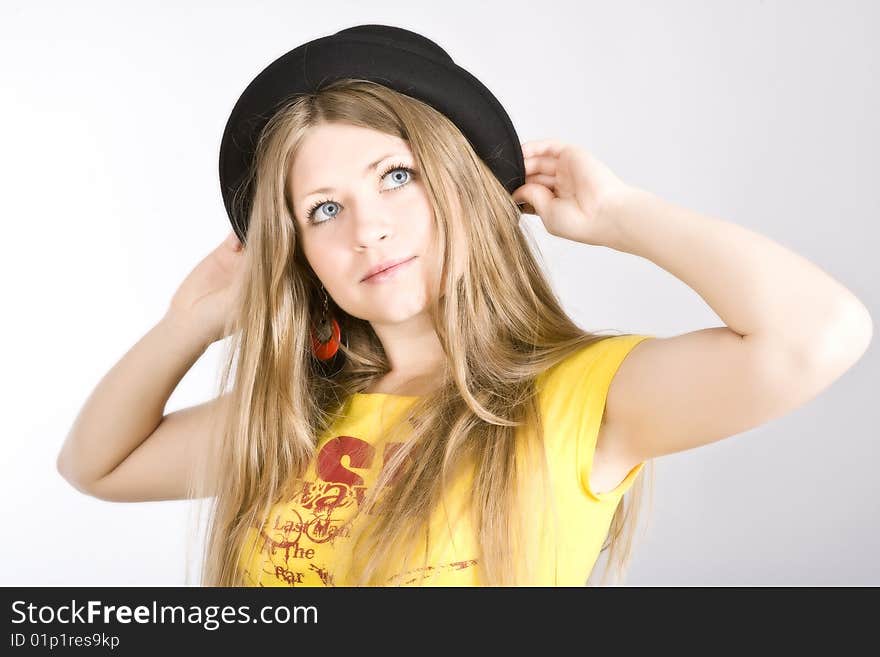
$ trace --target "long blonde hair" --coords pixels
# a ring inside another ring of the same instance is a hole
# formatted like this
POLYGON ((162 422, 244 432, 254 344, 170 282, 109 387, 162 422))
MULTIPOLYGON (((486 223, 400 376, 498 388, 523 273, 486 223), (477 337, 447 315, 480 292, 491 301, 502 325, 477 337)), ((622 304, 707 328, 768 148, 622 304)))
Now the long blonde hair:
MULTIPOLYGON (((392 546, 415 546, 454 471, 468 463, 474 466, 473 507, 479 550, 479 580, 486 585, 530 584, 511 555, 519 480, 537 475, 514 458, 519 425, 536 428, 523 433, 539 447, 546 493, 546 467, 535 377, 572 353, 605 336, 583 330, 565 314, 537 260, 533 238, 520 228, 520 208, 450 119, 427 104, 370 81, 348 79, 287 102, 270 118, 258 141, 254 167, 241 190, 250 185, 253 201, 247 205, 241 192, 235 203, 249 216, 244 278, 217 390, 225 398, 216 442, 191 485, 191 497, 213 500, 200 580, 202 586, 239 586, 244 581, 237 565, 248 534, 290 490, 315 456, 318 436, 331 425, 349 394, 364 391, 391 368, 371 323, 345 313, 329 298, 330 310, 347 337, 342 371, 331 377, 321 377, 311 356, 309 326, 321 309, 320 282, 303 254, 289 191, 293 157, 310 128, 329 121, 374 129, 407 140, 434 212, 439 253, 442 257, 441 292, 427 308, 447 359, 445 376, 435 392, 419 398, 388 432, 406 431, 409 437, 388 461, 360 508, 375 517, 375 525, 355 536, 358 555, 367 555, 352 572, 356 585, 387 585, 389 564, 382 560, 392 546), (452 245, 459 236, 468 244, 461 263, 452 245)), ((621 575, 626 568, 638 514, 621 500, 603 546, 621 575)), ((640 496, 641 476, 628 494, 640 496)))

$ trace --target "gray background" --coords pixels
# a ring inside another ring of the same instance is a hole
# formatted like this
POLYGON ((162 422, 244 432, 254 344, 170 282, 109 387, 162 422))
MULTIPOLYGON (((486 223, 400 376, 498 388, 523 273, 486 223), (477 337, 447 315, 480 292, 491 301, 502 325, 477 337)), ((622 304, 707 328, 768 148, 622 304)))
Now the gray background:
MULTIPOLYGON (((0 11, 0 142, 6 243, 0 262, 3 286, 3 438, 0 442, 0 527, 0 585, 171 585, 183 583, 187 501, 115 504, 80 495, 55 472, 55 457, 80 406, 101 377, 161 316, 181 279, 229 230, 216 179, 219 142, 228 114, 247 83, 269 62, 304 41, 360 23, 388 23, 422 32, 488 85, 509 111, 522 141, 552 137, 587 148, 625 180, 692 209, 757 230, 811 260, 856 293, 878 319, 878 119, 878 2, 728 1, 492 2, 399 3, 315 2, 110 3, 4 2, 0 11)), ((714 444, 655 460, 654 509, 643 523, 627 585, 879 585, 877 339, 863 359, 819 396, 785 416, 714 444)), ((719 318, 691 288, 644 258, 549 237, 536 216, 527 218, 567 309, 583 327, 672 335, 720 324, 719 318)), ((221 350, 215 344, 183 379, 166 411, 200 403, 211 393, 221 350)))

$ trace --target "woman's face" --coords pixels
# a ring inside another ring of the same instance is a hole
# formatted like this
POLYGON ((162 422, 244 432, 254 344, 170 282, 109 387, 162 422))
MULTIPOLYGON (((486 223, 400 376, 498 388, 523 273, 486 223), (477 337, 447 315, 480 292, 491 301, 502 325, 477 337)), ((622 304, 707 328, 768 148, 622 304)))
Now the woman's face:
POLYGON ((330 296, 345 312, 367 321, 382 323, 401 322, 423 311, 438 288, 439 264, 434 242, 436 232, 433 212, 419 172, 414 173, 415 161, 406 141, 371 129, 340 123, 325 123, 311 129, 295 156, 291 176, 294 211, 306 258, 330 296), (410 260, 387 274, 386 278, 363 280, 374 267, 387 261, 410 260))

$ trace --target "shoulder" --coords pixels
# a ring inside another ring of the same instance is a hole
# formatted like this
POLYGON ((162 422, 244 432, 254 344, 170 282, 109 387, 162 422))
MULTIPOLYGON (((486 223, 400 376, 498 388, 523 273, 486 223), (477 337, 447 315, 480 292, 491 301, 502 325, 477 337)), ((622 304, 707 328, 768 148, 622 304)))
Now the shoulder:
POLYGON ((621 334, 599 337, 572 351, 538 377, 538 393, 547 436, 551 442, 550 446, 563 460, 574 465, 582 488, 589 496, 598 499, 610 499, 623 493, 631 484, 638 471, 629 457, 615 448, 616 432, 606 421, 606 402, 616 373, 627 356, 638 344, 655 336, 644 334, 621 334))
POLYGON ((574 350, 544 372, 538 377, 539 387, 545 395, 565 395, 569 392, 601 391, 609 386, 613 377, 626 355, 641 342, 654 336, 646 334, 621 334, 608 336, 598 336, 593 340, 574 350))

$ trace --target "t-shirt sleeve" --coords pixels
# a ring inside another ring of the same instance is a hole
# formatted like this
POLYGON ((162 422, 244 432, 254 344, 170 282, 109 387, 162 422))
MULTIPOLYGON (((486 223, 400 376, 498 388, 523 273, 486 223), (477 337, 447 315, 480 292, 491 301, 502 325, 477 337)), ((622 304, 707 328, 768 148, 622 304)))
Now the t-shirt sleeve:
POLYGON ((573 464, 572 476, 576 476, 581 492, 596 501, 617 500, 629 489, 644 466, 644 462, 637 464, 614 489, 595 494, 590 488, 589 481, 600 426, 604 413, 607 396, 613 378, 623 361, 636 345, 654 335, 633 334, 609 336, 595 342, 575 352, 553 367, 547 374, 542 385, 543 407, 546 417, 545 422, 552 434, 558 457, 563 465, 573 464))

